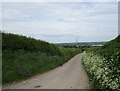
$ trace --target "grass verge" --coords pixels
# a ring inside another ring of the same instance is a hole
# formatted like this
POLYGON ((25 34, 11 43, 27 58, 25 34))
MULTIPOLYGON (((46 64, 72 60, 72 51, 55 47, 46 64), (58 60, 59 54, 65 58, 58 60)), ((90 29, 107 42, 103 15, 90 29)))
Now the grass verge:
POLYGON ((80 52, 75 49, 68 48, 70 49, 61 48, 63 49, 60 49, 62 53, 63 51, 65 54, 61 53, 64 55, 52 55, 40 52, 34 52, 18 51, 14 51, 14 52, 9 50, 3 51, 2 68, 3 72, 2 76, 3 74, 2 82, 3 84, 6 83, 21 79, 24 79, 31 76, 36 74, 45 72, 54 68, 60 66, 66 62, 72 57, 78 53, 78 52, 80 52))

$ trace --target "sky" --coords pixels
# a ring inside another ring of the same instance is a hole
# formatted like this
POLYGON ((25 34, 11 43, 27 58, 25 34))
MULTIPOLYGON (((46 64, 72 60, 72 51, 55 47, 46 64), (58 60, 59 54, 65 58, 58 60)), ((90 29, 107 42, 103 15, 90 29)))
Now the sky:
POLYGON ((31 37, 49 42, 54 43, 64 43, 75 42, 76 40, 80 42, 91 42, 108 41, 115 38, 118 34, 118 5, 117 3, 109 2, 82 2, 56 2, 58 3, 52 2, 5 2, 3 3, 2 4, 2 27, 5 32, 7 32, 24 35, 30 37, 31 37))

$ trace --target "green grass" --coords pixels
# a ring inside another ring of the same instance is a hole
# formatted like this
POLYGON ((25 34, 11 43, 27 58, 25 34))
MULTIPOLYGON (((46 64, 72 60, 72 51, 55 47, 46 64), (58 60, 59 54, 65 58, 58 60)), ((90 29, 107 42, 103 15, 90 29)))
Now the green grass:
POLYGON ((75 49, 63 49, 67 51, 68 50, 70 51, 64 55, 60 56, 61 55, 52 55, 40 52, 34 52, 18 51, 20 52, 16 51, 15 52, 9 51, 3 51, 2 68, 3 70, 3 84, 6 83, 21 79, 24 79, 33 75, 45 72, 54 68, 60 66, 64 63, 66 62, 72 57, 78 53, 78 51, 75 52, 75 49))
POLYGON ((77 54, 81 52, 79 48, 69 48, 59 47, 51 43, 45 42, 46 41, 37 40, 33 38, 27 37, 20 35, 13 34, 7 33, 2 33, 2 78, 3 76, 2 81, 3 84, 14 81, 22 79, 25 79, 34 75, 37 74, 43 73, 56 67, 60 66, 66 62, 72 57, 77 54))

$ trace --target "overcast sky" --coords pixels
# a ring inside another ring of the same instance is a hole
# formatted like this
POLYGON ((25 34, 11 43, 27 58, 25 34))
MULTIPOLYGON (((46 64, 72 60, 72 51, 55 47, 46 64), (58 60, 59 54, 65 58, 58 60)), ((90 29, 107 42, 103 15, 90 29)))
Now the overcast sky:
POLYGON ((74 42, 77 40, 81 42, 88 41, 108 41, 114 38, 118 35, 118 4, 116 3, 102 3, 88 2, 80 3, 82 2, 70 3, 66 2, 60 3, 46 3, 41 2, 31 3, 30 2, 24 3, 26 2, 20 3, 14 3, 10 2, 12 3, 3 3, 3 13, 2 11, 3 17, 2 16, 3 22, 3 27, 4 31, 34 37, 34 38, 43 40, 54 43, 69 42, 74 42))

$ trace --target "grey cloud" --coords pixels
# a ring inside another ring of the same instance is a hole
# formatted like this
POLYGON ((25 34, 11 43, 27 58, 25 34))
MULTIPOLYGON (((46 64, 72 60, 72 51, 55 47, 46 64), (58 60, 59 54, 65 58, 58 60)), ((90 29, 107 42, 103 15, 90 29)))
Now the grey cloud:
POLYGON ((113 3, 110 4, 108 3, 63 3, 4 3, 4 8, 3 8, 6 13, 4 18, 3 27, 5 30, 6 31, 15 33, 20 34, 24 34, 38 39, 45 40, 51 42, 70 42, 75 41, 75 38, 78 38, 80 42, 81 41, 96 41, 109 40, 116 36, 117 36, 117 5, 113 3))

